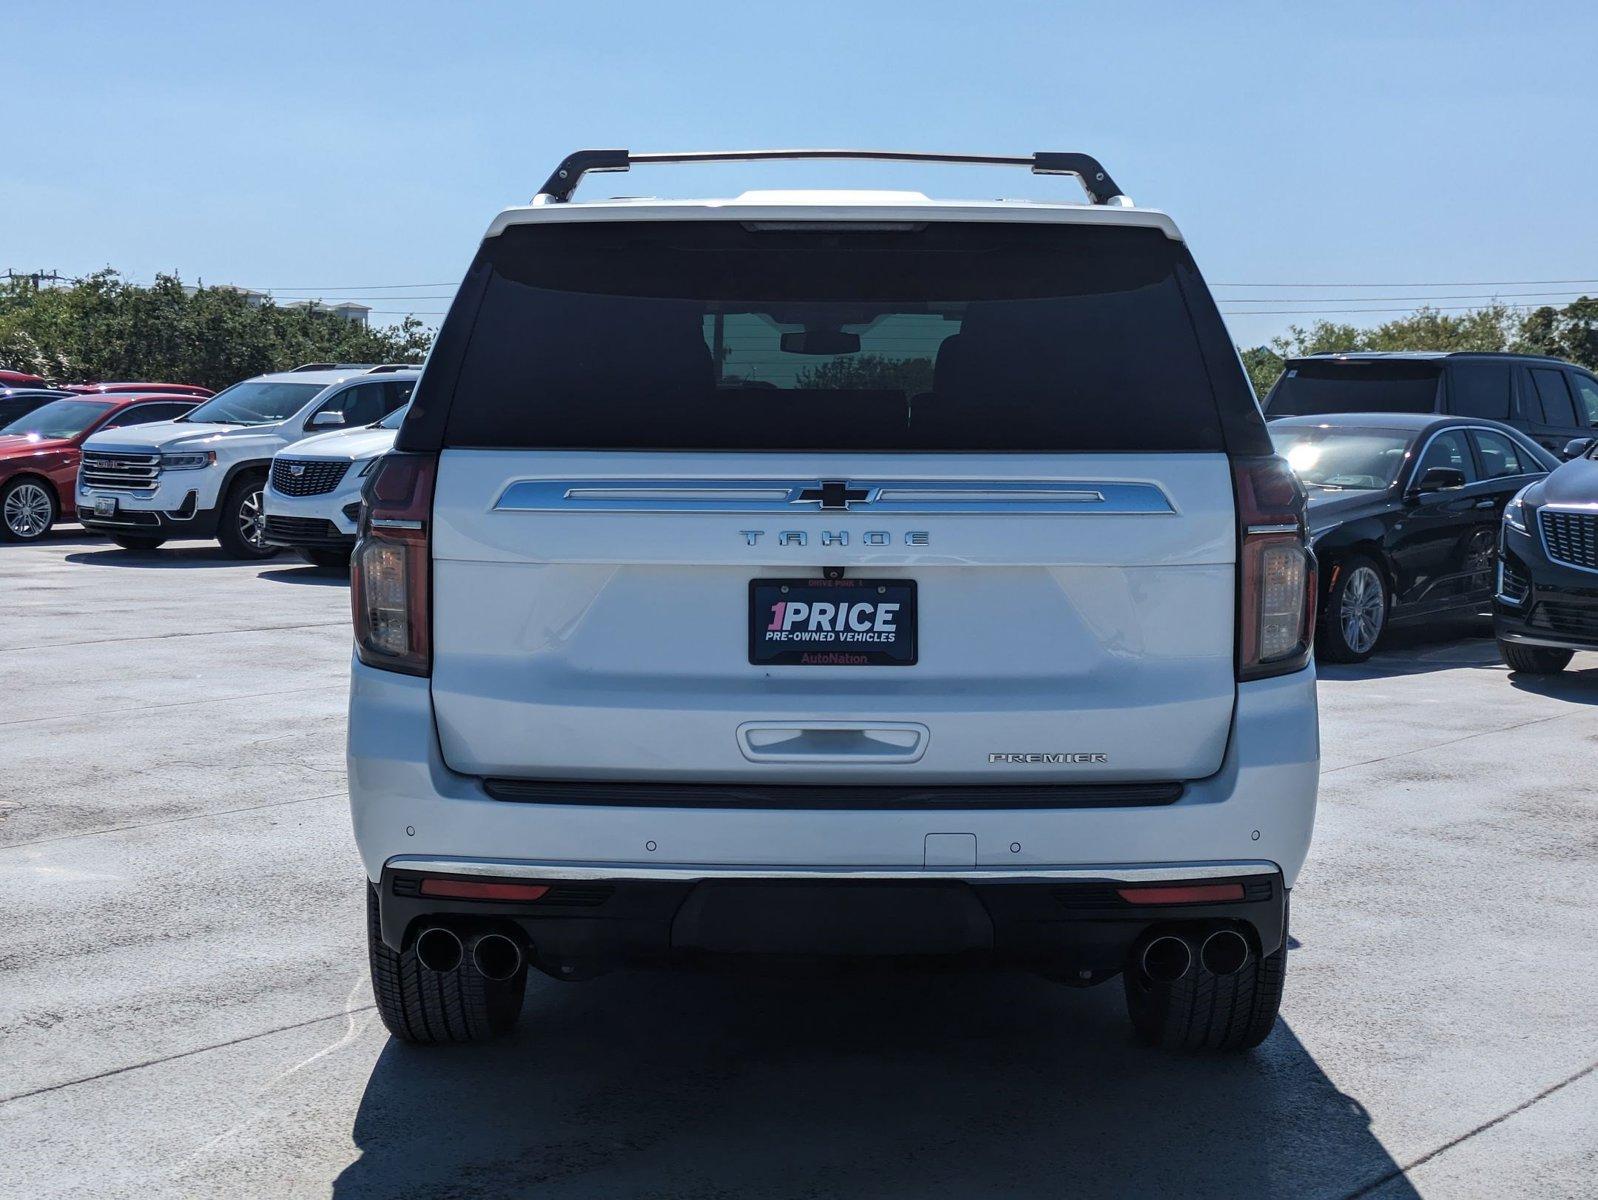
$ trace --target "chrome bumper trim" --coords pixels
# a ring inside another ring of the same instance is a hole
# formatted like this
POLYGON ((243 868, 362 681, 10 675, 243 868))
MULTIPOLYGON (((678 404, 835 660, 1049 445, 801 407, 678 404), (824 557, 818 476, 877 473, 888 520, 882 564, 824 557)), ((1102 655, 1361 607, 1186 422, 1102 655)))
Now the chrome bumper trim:
POLYGON ((1155 882, 1279 874, 1281 868, 1269 861, 1199 862, 984 868, 837 867, 833 868, 705 864, 657 865, 641 863, 552 862, 411 855, 398 855, 386 860, 385 869, 516 878, 598 881, 643 881, 695 882, 707 880, 754 879, 910 880, 955 879, 976 882, 1155 882))

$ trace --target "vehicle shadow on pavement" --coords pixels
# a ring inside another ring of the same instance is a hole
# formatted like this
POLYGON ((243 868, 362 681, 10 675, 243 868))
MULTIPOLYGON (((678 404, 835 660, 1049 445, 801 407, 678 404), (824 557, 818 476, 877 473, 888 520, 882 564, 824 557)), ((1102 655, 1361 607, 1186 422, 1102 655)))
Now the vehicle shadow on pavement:
POLYGON ((66 561, 84 565, 150 569, 235 568, 260 564, 229 557, 218 545, 163 547, 151 550, 130 550, 112 545, 102 549, 64 555, 66 561))
POLYGON ((1414 629, 1395 629, 1384 637, 1376 654, 1364 662, 1348 664, 1317 661, 1317 677, 1329 680, 1355 680, 1421 674, 1471 667, 1504 670, 1503 664, 1491 634, 1491 623, 1483 619, 1456 619, 1414 629))
POLYGON ((1520 672, 1512 672, 1507 676, 1511 685, 1519 690, 1550 698, 1584 704, 1598 704, 1598 669, 1582 669, 1569 668, 1557 674, 1543 675, 1520 672))
POLYGON ((1388 1178, 1383 1200, 1416 1195, 1372 1132, 1361 1104, 1340 1093, 1284 1023, 1252 1054, 1232 1057, 1162 1053, 1134 1043, 1125 1022, 1118 983, 1080 992, 1027 975, 884 974, 836 979, 630 973, 575 986, 535 980, 516 1036, 490 1045, 418 1049, 390 1040, 372 1071, 352 1132, 361 1156, 335 1181, 336 1198, 444 1194, 452 1196, 904 1197, 1344 1196, 1388 1178))
POLYGON ((297 566, 290 565, 261 572, 258 578, 269 581, 301 585, 310 585, 348 587, 349 579, 347 571, 330 569, 306 564, 297 566))

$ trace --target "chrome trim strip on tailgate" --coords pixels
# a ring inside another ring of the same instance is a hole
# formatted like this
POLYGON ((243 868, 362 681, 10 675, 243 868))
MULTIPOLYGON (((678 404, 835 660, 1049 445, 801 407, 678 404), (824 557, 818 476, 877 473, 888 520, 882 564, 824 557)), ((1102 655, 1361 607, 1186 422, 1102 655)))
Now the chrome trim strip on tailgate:
MULTIPOLYGON (((1174 515, 1175 509, 1162 487, 1150 482, 1078 481, 895 481, 890 483, 850 484, 867 494, 850 502, 847 509, 877 515, 938 514, 1011 514, 1174 515)), ((767 480, 523 480, 510 483, 493 505, 495 511, 536 512, 683 513, 787 513, 815 510, 814 497, 819 481, 792 482, 767 480)))
POLYGON ((1274 862, 1258 860, 1153 864, 1052 866, 1017 868, 804 867, 570 862, 554 862, 400 855, 387 859, 385 869, 531 879, 694 882, 718 879, 841 879, 865 881, 952 878, 970 881, 1035 882, 1080 881, 1107 882, 1156 882, 1276 874, 1281 870, 1274 862))

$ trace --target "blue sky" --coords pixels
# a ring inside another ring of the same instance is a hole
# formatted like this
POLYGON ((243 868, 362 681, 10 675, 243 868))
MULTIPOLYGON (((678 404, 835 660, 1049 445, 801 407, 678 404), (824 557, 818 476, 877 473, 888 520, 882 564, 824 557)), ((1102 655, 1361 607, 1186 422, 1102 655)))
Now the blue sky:
MULTIPOLYGON (((1292 5, 914 3, 429 3, 70 4, 12 0, 0 12, 7 81, 0 130, 0 266, 79 273, 110 264, 143 281, 158 271, 276 289, 279 297, 359 298, 386 314, 442 312, 449 287, 367 292, 377 284, 454 282, 495 210, 525 200, 564 152, 584 145, 658 149, 832 144, 991 152, 1078 149, 1095 153, 1139 203, 1171 210, 1185 231, 1241 343, 1253 344, 1318 310, 1410 308, 1419 294, 1456 307, 1490 294, 1580 292, 1581 285, 1540 282, 1598 279, 1598 155, 1592 154, 1598 70, 1598 5, 1324 5, 1304 16, 1292 5), (1224 284, 1377 284, 1365 289, 1243 288, 1224 284)), ((971 196, 1056 194, 1072 185, 1011 170, 813 164, 725 168, 675 167, 593 178, 590 193, 724 194, 758 186, 875 185, 971 196)))

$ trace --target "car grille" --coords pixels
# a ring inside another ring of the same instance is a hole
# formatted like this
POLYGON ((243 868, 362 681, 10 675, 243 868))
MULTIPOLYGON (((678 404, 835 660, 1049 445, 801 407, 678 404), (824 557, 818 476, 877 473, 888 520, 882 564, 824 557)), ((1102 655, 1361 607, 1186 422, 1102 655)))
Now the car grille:
POLYGON ((156 489, 161 471, 159 454, 96 452, 84 451, 81 460, 81 479, 86 486, 102 490, 150 494, 156 489))
POLYGON ((334 490, 349 469, 350 462, 274 458, 272 465, 272 485, 280 493, 291 496, 306 496, 326 494, 334 490))
POLYGON ((1536 605, 1528 622, 1531 627, 1580 638, 1598 640, 1598 607, 1554 602, 1543 602, 1536 605))
POLYGON ((1579 567, 1598 570, 1598 513, 1555 511, 1544 509, 1539 514, 1545 546, 1550 558, 1557 562, 1579 567))
POLYGON ((337 539, 345 537, 332 522, 318 518, 304 518, 267 515, 266 520, 266 533, 268 537, 280 537, 299 540, 330 538, 337 539))

